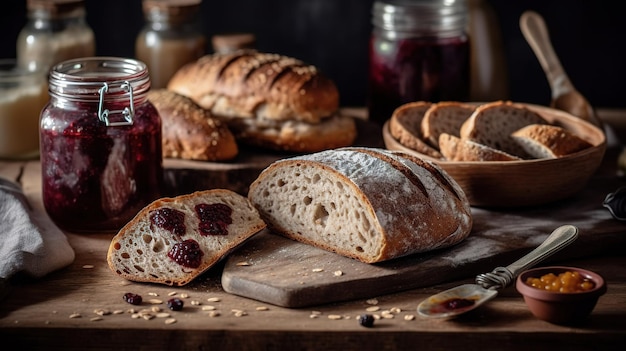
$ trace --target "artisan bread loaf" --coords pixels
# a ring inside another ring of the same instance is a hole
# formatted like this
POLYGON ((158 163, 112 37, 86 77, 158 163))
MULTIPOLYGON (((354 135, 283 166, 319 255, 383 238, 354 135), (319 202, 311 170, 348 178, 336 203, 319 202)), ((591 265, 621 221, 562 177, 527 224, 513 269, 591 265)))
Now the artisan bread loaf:
POLYGON ((458 137, 460 133, 461 126, 472 114, 476 107, 470 104, 452 101, 447 101, 434 104, 425 112, 424 117, 421 123, 421 132, 424 140, 436 149, 440 149, 439 140, 439 134, 446 133, 458 137))
POLYGON ((372 148, 340 148, 278 160, 265 169, 251 185, 248 196, 267 224, 273 231, 286 237, 368 263, 379 262, 407 255, 451 246, 465 239, 471 231, 472 221, 470 206, 464 193, 456 182, 435 164, 404 153, 372 148))
POLYGON ((589 142, 561 127, 553 125, 532 124, 515 131, 511 136, 527 153, 536 158, 556 158, 560 157, 583 150, 592 146, 589 142))
POLYGON ((467 139, 462 139, 453 135, 445 133, 439 135, 439 144, 441 153, 447 161, 510 161, 521 160, 521 158, 490 147, 467 139))
POLYGON ((238 153, 238 146, 234 136, 226 124, 215 118, 206 110, 202 108, 189 98, 165 89, 159 89, 148 92, 148 98, 158 111, 162 121, 162 142, 163 156, 167 158, 176 158, 206 161, 220 161, 233 159, 238 153))
POLYGON ((491 147, 522 158, 532 158, 518 142, 513 139, 511 134, 522 127, 532 124, 549 124, 539 114, 531 110, 520 104, 513 103, 509 101, 498 101, 478 106, 469 119, 463 123, 460 132, 460 138, 467 139, 491 147))
POLYGON ((163 198, 155 201, 143 209, 126 225, 117 234, 110 243, 107 258, 111 270, 125 279, 134 281, 159 283, 174 286, 185 285, 207 270, 246 240, 267 226, 246 197, 225 189, 213 189, 171 198, 163 198))
POLYGON ((422 121, 426 112, 433 104, 425 101, 418 101, 404 104, 395 109, 389 121, 389 133, 404 146, 421 153, 436 158, 442 158, 441 153, 426 142, 423 138, 421 128, 422 121))
POLYGON ((207 55, 179 69, 168 83, 168 89, 189 97, 202 107, 227 123, 237 139, 253 145, 286 151, 313 152, 335 147, 352 145, 357 135, 356 125, 352 117, 339 115, 339 92, 333 81, 322 73, 314 66, 293 58, 277 54, 263 53, 251 50, 240 50, 232 53, 207 55))

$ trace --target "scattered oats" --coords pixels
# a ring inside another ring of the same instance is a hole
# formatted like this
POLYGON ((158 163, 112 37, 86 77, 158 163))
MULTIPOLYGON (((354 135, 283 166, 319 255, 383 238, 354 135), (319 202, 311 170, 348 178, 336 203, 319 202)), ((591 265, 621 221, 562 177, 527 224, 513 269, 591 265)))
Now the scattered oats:
POLYGON ((306 283, 304 281, 300 281, 299 283, 300 285, 304 285, 306 283))
POLYGON ((165 320, 164 323, 168 325, 173 324, 177 322, 177 320, 173 318, 169 318, 165 320))
POLYGON ((328 314, 328 319, 335 320, 339 320, 343 318, 341 315, 330 314, 329 316, 328 314))
POLYGON ((404 320, 410 321, 415 319, 415 316, 411 314, 406 315, 404 316, 404 320))
POLYGON ((148 295, 151 296, 156 296, 154 297, 159 296, 159 294, 154 292, 149 292, 148 295))
POLYGON ((214 311, 216 309, 215 306, 210 305, 206 305, 202 307, 202 310, 205 311, 214 311))
POLYGON ((371 312, 375 312, 380 310, 380 307, 378 306, 371 306, 366 308, 366 311, 371 312))
POLYGON ((313 315, 320 315, 323 313, 320 311, 315 311, 315 310, 310 313, 313 315))
POLYGON ((373 318, 376 320, 380 320, 382 317, 378 314, 373 314, 373 318))
POLYGON ((163 302, 162 300, 158 299, 149 299, 147 302, 151 304, 162 304, 163 302))
POLYGON ((248 262, 242 261, 244 262, 239 262, 235 265, 240 266, 250 266, 250 263, 248 262))
POLYGON ((133 308, 129 308, 127 312, 132 314, 136 313, 136 310, 133 308))
POLYGON ((258 306, 257 308, 256 306, 256 311, 268 311, 269 309, 268 307, 264 306, 258 306))
POLYGON ((370 299, 366 300, 366 303, 370 305, 376 305, 380 302, 378 300, 374 298, 375 299, 370 299))
POLYGON ((336 271, 332 273, 334 274, 332 275, 337 276, 342 276, 343 274, 343 272, 339 270, 336 271))
POLYGON ((137 313, 133 313, 131 316, 131 318, 136 319, 137 319, 141 318, 141 315, 137 313))
POLYGON ((397 307, 393 307, 390 309, 390 313, 392 313, 397 314, 401 312, 401 309, 397 307))
POLYGON ((164 312, 159 312, 161 313, 157 313, 156 316, 158 318, 166 318, 170 317, 170 313, 164 312))
POLYGON ((182 298, 189 298, 189 295, 186 293, 181 293, 180 296, 182 298))
POLYGON ((92 321, 100 321, 104 319, 100 316, 96 316, 98 317, 93 317, 89 320, 92 321))
POLYGON ((312 314, 308 317, 312 319, 319 318, 319 315, 317 314, 312 314))
POLYGON ((129 281, 125 280, 119 283, 121 284, 119 285, 123 286, 127 286, 133 284, 129 281))
POLYGON ((90 264, 86 264, 81 267, 84 269, 92 269, 96 266, 90 264))
POLYGON ((313 271, 311 272, 321 272, 324 270, 321 268, 315 268, 311 270, 313 271))
POLYGON ((191 300, 190 303, 192 305, 197 306, 201 305, 201 302, 197 300, 191 300))
POLYGON ((157 306, 154 306, 150 308, 150 311, 153 312, 157 313, 162 311, 162 309, 161 308, 157 306))
POLYGON ((235 316, 238 317, 246 316, 248 315, 247 312, 240 310, 233 310, 235 316))
POLYGON ((96 309, 95 308, 94 313, 100 316, 108 315, 112 313, 111 312, 105 309, 96 309))
POLYGON ((77 313, 73 313, 71 314, 70 314, 69 318, 73 319, 76 318, 80 318, 82 317, 81 314, 77 313))
POLYGON ((382 318, 387 319, 394 319, 395 317, 395 315, 388 313, 390 314, 387 314, 381 313, 382 318))
POLYGON ((116 314, 123 314, 124 312, 124 310, 115 310, 111 313, 118 315, 116 314))
POLYGON ((174 296, 178 293, 174 291, 170 292, 169 291, 168 296, 174 296))
POLYGON ((154 318, 155 318, 155 316, 151 314, 144 314, 146 315, 142 315, 141 317, 146 320, 150 320, 154 318))
POLYGON ((220 312, 218 311, 211 311, 207 314, 211 317, 216 317, 220 316, 220 312))
POLYGON ((347 315, 344 315, 344 319, 351 319, 351 316, 347 315))
POLYGON ((48 325, 52 323, 48 320, 47 320, 43 323, 47 325, 48 325))
POLYGON ((219 302, 221 301, 220 298, 216 297, 210 297, 212 298, 208 298, 207 301, 210 302, 219 302))

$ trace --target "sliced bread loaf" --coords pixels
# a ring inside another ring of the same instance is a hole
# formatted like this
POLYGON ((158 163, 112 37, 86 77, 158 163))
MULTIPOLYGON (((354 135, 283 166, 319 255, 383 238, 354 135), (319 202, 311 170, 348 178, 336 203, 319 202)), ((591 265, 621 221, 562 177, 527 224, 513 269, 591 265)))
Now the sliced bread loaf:
POLYGON ((561 127, 553 125, 548 125, 532 124, 513 132, 512 137, 527 153, 536 158, 556 158, 560 157, 583 150, 592 146, 590 143, 571 132, 561 127))
POLYGON ((112 271, 126 279, 134 281, 158 283, 175 286, 185 285, 207 270, 247 239, 267 226, 259 214, 246 197, 225 189, 214 189, 171 198, 163 198, 155 201, 140 211, 111 241, 107 257, 108 263, 112 271))
POLYGON ((433 104, 425 101, 418 101, 405 104, 395 109, 389 121, 389 132, 399 143, 406 147, 426 155, 436 158, 441 158, 442 156, 437 150, 424 141, 421 131, 421 126, 423 118, 426 112, 433 104))
POLYGON ((424 139, 434 148, 439 149, 439 135, 445 133, 459 137, 461 127, 466 120, 470 117, 476 108, 476 106, 465 103, 450 101, 435 103, 425 112, 421 125, 421 133, 424 139))
POLYGON ((457 183, 435 164, 405 153, 369 148, 342 148, 278 160, 265 169, 251 185, 248 196, 272 230, 289 238, 368 263, 379 262, 411 254, 428 251, 453 245, 465 239, 471 231, 472 221, 470 206, 466 196, 457 183))
POLYGON ((461 128, 460 135, 461 139, 467 139, 505 152, 523 158, 532 158, 517 141, 512 138, 511 134, 525 126, 532 124, 549 124, 539 114, 531 110, 520 104, 513 103, 509 101, 498 101, 478 106, 471 117, 465 122, 461 128))
POLYGON ((521 158, 470 140, 458 138, 458 137, 443 132, 439 137, 440 151, 447 161, 510 161, 521 160, 521 158))

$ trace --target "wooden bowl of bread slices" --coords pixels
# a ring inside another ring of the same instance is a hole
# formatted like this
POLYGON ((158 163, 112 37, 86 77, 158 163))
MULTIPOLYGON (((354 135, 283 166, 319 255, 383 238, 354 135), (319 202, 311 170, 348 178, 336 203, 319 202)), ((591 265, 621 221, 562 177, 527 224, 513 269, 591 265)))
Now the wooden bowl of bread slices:
POLYGON ((478 207, 523 207, 546 204, 571 197, 584 188, 590 178, 601 164, 606 148, 606 138, 604 132, 596 126, 564 111, 538 105, 505 101, 496 101, 484 103, 469 103, 450 101, 434 103, 423 101, 416 101, 398 107, 383 127, 383 140, 388 149, 408 152, 436 163, 457 181, 466 194, 471 205, 478 207))

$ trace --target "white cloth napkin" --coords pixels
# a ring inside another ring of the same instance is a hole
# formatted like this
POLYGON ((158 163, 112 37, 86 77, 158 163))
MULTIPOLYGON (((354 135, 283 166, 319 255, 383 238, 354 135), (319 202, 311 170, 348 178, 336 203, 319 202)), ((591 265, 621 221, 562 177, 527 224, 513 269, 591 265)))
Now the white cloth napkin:
POLYGON ((49 218, 45 213, 33 210, 18 184, 4 179, 0 178, 0 278, 6 279, 19 272, 38 278, 68 265, 74 261, 75 253, 64 234, 49 218))

